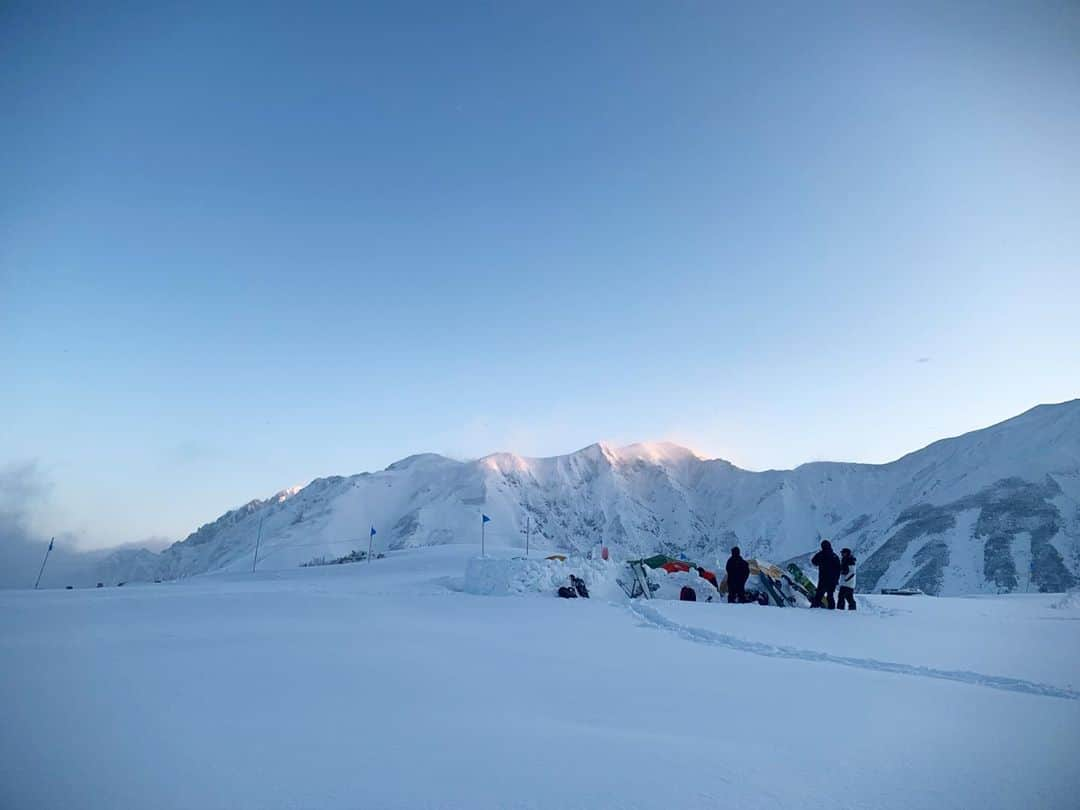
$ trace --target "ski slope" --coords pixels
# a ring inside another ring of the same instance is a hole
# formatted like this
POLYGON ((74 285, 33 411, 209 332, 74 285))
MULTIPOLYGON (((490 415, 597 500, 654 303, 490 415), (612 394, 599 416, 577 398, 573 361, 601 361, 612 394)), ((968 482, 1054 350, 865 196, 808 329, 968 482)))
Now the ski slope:
POLYGON ((456 545, 398 552, 372 563, 249 574, 219 573, 171 583, 69 591, 0 591, 0 808, 685 808, 826 806, 844 808, 1074 808, 1080 795, 1080 600, 1056 594, 947 598, 862 597, 856 614, 709 603, 627 602, 614 588, 591 600, 559 600, 544 592, 498 598, 464 592, 463 571, 479 549, 456 545))

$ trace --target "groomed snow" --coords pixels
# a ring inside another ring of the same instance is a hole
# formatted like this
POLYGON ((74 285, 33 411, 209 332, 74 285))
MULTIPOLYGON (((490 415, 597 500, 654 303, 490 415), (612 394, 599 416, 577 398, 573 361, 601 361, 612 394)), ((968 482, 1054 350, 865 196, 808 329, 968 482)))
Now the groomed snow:
POLYGON ((714 603, 624 600, 616 589, 607 599, 563 600, 544 592, 497 599, 465 592, 465 569, 477 548, 450 546, 398 553, 371 563, 256 574, 222 574, 163 584, 89 590, 0 592, 0 808, 664 808, 778 807, 893 808, 1074 808, 1080 791, 1080 605, 1070 598, 1038 595, 958 599, 863 597, 857 614, 714 603))

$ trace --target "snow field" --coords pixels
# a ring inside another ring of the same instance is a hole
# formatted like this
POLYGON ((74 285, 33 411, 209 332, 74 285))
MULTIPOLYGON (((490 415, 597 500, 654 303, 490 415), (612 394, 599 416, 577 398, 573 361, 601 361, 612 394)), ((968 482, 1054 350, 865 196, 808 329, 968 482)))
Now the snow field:
POLYGON ((370 563, 255 574, 219 574, 176 583, 96 590, 0 592, 0 808, 717 808, 733 806, 871 808, 1073 808, 1080 790, 1074 755, 1080 746, 1080 605, 1043 595, 957 599, 862 597, 858 614, 739 605, 522 596, 495 599, 466 592, 466 567, 478 548, 449 546, 401 553, 370 563), (1055 686, 1056 696, 927 676, 922 667, 1055 686), (828 656, 905 664, 892 671, 837 662, 828 656), (764 654, 750 645, 801 650, 806 656, 764 654))
POLYGON ((1080 610, 1080 590, 1073 590, 1062 596, 1050 606, 1055 609, 1066 611, 1080 610))

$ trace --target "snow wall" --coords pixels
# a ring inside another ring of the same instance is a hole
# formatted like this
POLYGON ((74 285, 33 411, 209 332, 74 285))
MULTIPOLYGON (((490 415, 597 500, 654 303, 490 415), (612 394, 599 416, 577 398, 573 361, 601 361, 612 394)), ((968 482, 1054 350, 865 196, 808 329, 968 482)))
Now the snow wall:
MULTIPOLYGON (((698 575, 697 570, 669 572, 661 569, 646 569, 650 583, 661 586, 652 593, 652 599, 680 600, 681 588, 688 586, 694 590, 698 601, 726 601, 726 596, 721 596, 717 589, 706 579, 698 575)), ((748 583, 748 587, 753 587, 753 583, 748 583)))
MULTIPOLYGON (((555 595, 559 587, 569 585, 569 576, 573 574, 584 580, 592 598, 610 599, 625 598, 626 594, 618 582, 620 578, 629 585, 633 580, 633 572, 623 563, 569 556, 566 561, 517 557, 509 559, 484 557, 470 559, 466 566, 463 590, 471 594, 503 596, 536 593, 555 595)), ((699 576, 696 570, 669 573, 661 569, 649 569, 648 574, 650 584, 659 584, 660 588, 652 593, 652 598, 678 600, 682 587, 689 586, 696 592, 698 602, 721 601, 723 598, 709 581, 699 576)))
POLYGON ((565 561, 517 557, 509 559, 484 557, 470 559, 466 566, 463 589, 471 594, 500 596, 539 593, 555 595, 559 587, 569 584, 569 576, 573 574, 584 580, 592 598, 610 599, 624 594, 616 581, 617 574, 624 566, 608 561, 569 557, 565 561))

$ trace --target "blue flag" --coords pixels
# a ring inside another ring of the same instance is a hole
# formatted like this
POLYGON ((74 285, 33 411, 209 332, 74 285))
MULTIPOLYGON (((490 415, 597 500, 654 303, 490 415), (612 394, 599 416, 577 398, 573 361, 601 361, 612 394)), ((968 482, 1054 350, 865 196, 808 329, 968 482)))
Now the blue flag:
POLYGON ((376 535, 376 531, 373 525, 370 530, 370 536, 373 537, 376 535))
POLYGON ((482 523, 485 523, 490 522, 491 518, 486 515, 487 514, 482 514, 482 523))

